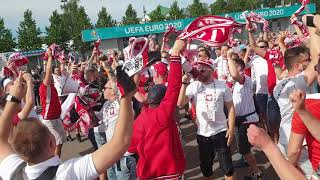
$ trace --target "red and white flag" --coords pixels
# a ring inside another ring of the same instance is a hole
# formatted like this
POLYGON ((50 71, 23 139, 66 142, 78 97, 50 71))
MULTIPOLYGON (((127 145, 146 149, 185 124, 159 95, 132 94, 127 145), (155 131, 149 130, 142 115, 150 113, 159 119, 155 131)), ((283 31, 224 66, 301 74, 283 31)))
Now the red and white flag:
POLYGON ((188 25, 178 37, 178 39, 192 39, 201 41, 210 46, 220 46, 224 44, 228 41, 230 37, 235 31, 237 29, 243 26, 245 24, 241 24, 237 22, 233 19, 231 18, 227 18, 219 16, 213 16, 209 15, 211 16, 203 16, 196 19, 188 25))
POLYGON ((149 47, 149 42, 148 38, 142 37, 134 39, 130 48, 125 51, 130 53, 127 54, 129 54, 128 59, 124 62, 123 67, 125 71, 128 75, 129 77, 135 74, 139 73, 143 71, 147 65, 149 61, 148 51, 149 47))

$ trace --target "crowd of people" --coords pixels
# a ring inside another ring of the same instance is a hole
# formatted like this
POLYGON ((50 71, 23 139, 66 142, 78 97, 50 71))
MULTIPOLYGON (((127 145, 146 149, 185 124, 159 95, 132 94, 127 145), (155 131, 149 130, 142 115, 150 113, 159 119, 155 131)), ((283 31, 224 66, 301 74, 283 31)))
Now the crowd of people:
MULTIPOLYGON (((199 152, 200 168, 204 179, 213 179, 213 164, 216 156, 226 180, 237 179, 232 159, 231 145, 234 141, 235 131, 238 139, 238 151, 249 166, 250 172, 248 176, 255 180, 263 180, 263 169, 258 167, 256 157, 251 151, 252 146, 259 148, 264 152, 280 178, 290 180, 297 180, 315 178, 320 172, 320 116, 318 108, 319 103, 320 65, 319 61, 320 49, 320 15, 308 15, 302 17, 302 22, 308 29, 307 39, 298 24, 293 23, 296 32, 271 32, 266 30, 257 39, 249 21, 245 28, 249 39, 239 39, 233 44, 227 43, 217 47, 210 47, 205 44, 198 44, 196 48, 190 49, 192 42, 179 39, 175 40, 173 47, 169 46, 169 33, 165 33, 160 48, 153 36, 149 37, 149 51, 159 51, 162 57, 155 57, 156 62, 146 70, 129 77, 123 65, 126 59, 122 52, 110 51, 104 56, 95 45, 90 59, 83 61, 66 58, 63 53, 58 56, 51 47, 46 51, 43 71, 39 68, 30 70, 26 68, 28 59, 17 52, 8 57, 5 76, 1 79, 0 98, 1 105, 0 126, 0 177, 5 180, 10 179, 105 179, 113 180, 183 179, 186 166, 186 159, 183 149, 183 139, 175 111, 180 108, 189 109, 188 113, 197 128, 196 137, 199 152), (63 144, 74 139, 70 136, 72 131, 76 131, 76 137, 81 143, 81 134, 88 137, 94 149, 92 153, 62 162, 60 158, 63 144), (291 47, 285 40, 289 37, 300 37, 304 40, 291 47), (36 110, 41 106, 39 114, 36 110)), ((293 14, 292 19, 298 18, 293 14)))

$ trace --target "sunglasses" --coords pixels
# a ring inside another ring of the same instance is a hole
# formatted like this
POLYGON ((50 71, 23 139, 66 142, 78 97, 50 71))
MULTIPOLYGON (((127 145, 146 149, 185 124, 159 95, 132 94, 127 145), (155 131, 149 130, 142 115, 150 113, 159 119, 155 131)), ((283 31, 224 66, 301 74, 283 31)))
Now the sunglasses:
POLYGON ((262 48, 267 48, 267 46, 259 46, 259 48, 264 49, 262 48))
POLYGON ((211 69, 207 69, 197 68, 198 71, 202 73, 203 73, 210 70, 211 69))

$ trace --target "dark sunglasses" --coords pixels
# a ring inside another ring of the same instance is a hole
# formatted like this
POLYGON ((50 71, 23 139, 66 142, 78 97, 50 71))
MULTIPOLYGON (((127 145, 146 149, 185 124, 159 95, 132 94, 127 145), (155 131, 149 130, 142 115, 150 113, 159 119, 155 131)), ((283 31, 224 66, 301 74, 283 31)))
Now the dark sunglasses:
POLYGON ((264 49, 262 48, 267 48, 267 46, 259 46, 259 48, 264 49))

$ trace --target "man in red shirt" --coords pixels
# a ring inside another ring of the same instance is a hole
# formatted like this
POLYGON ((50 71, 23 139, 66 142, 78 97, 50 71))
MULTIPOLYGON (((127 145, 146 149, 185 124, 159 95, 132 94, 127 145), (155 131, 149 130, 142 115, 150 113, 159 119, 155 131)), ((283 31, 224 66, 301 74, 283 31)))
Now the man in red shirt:
POLYGON ((139 158, 137 166, 137 177, 144 180, 149 179, 179 179, 182 177, 185 167, 185 159, 178 131, 175 118, 174 118, 178 96, 182 83, 182 68, 180 54, 186 45, 182 40, 177 40, 173 48, 170 60, 170 69, 168 77, 168 87, 162 84, 158 84, 152 87, 149 92, 147 97, 148 107, 145 108, 137 118, 134 123, 132 142, 128 150, 130 152, 138 154, 139 158))
POLYGON ((290 137, 288 149, 288 159, 292 164, 296 165, 301 153, 302 146, 304 146, 303 142, 305 138, 307 143, 308 148, 309 158, 312 164, 313 170, 317 170, 320 164, 320 143, 319 139, 320 117, 320 113, 319 109, 320 103, 320 94, 313 94, 306 97, 305 93, 300 90, 295 90, 291 95, 290 99, 296 111, 293 117, 292 122, 292 131, 290 137))
POLYGON ((55 154, 59 156, 61 155, 61 150, 63 143, 64 142, 66 138, 62 122, 60 118, 61 110, 61 106, 56 88, 54 86, 52 74, 52 62, 53 60, 51 50, 49 50, 46 52, 48 56, 48 59, 46 63, 45 76, 43 81, 40 86, 39 90, 40 102, 42 107, 41 118, 41 122, 46 126, 47 126, 50 131, 54 136, 56 141, 56 147, 55 154))

